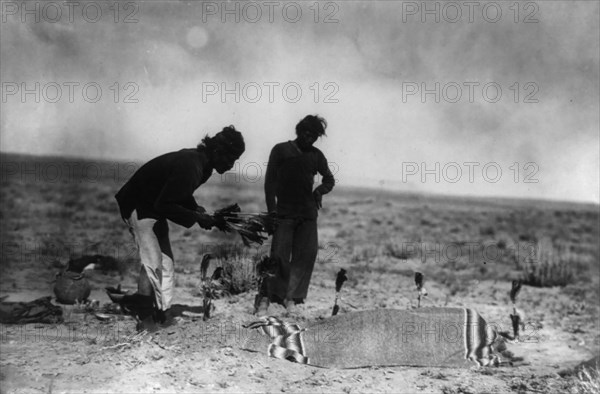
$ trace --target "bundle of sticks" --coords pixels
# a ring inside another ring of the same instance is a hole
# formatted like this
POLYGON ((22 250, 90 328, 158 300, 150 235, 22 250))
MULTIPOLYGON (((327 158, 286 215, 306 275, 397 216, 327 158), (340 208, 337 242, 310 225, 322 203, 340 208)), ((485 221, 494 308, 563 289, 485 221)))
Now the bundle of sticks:
POLYGON ((273 233, 276 221, 275 215, 268 213, 242 213, 238 204, 233 204, 216 211, 212 216, 216 223, 216 227, 225 232, 237 232, 241 237, 244 245, 249 246, 253 243, 260 245, 267 239, 267 234, 273 233))

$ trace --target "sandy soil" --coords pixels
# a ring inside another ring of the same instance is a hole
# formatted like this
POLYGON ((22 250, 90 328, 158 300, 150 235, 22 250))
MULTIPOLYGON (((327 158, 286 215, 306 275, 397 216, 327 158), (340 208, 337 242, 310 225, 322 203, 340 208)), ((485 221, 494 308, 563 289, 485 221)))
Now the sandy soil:
MULTIPOLYGON (((347 269, 349 280, 344 286, 341 313, 378 308, 408 309, 417 306, 413 275, 416 270, 425 273, 429 296, 421 303, 426 306, 460 306, 476 308, 487 321, 509 328, 511 307, 508 296, 511 280, 521 277, 527 258, 541 256, 528 250, 528 246, 553 245, 556 257, 572 263, 574 277, 566 286, 544 287, 524 286, 517 305, 525 316, 524 342, 509 345, 504 364, 497 368, 450 369, 446 368, 379 367, 343 370, 304 366, 241 350, 236 333, 241 324, 252 320, 253 291, 217 299, 211 320, 178 315, 176 324, 152 334, 136 332, 133 318, 115 314, 106 322, 73 306, 64 306, 65 323, 60 325, 31 324, 24 326, 0 325, 0 390, 7 393, 68 392, 411 392, 473 393, 482 392, 566 392, 578 390, 575 379, 558 373, 600 353, 599 312, 598 207, 563 203, 447 198, 339 188, 326 197, 320 219, 320 251, 306 305, 301 306, 301 323, 329 316, 333 305, 335 273, 341 268, 347 269), (453 255, 447 245, 472 246, 473 254, 453 255), (497 255, 481 251, 493 243, 497 255)), ((102 254, 118 259, 120 271, 86 271, 93 288, 92 298, 105 305, 110 303, 102 288, 120 283, 127 289, 134 289, 138 260, 127 230, 120 220, 112 196, 125 179, 104 178, 94 182, 72 180, 57 182, 12 177, 2 180, 0 217, 2 245, 0 295, 9 295, 9 301, 25 301, 52 294, 53 278, 58 270, 56 260, 65 263, 71 255, 102 254)), ((235 236, 171 225, 171 238, 176 260, 177 287, 174 299, 180 310, 201 310, 199 263, 203 253, 239 242, 235 236)), ((246 212, 262 210, 260 186, 221 183, 218 177, 200 189, 196 197, 209 211, 237 201, 246 212)), ((238 249, 237 260, 249 260, 268 251, 267 245, 257 249, 238 249)), ((273 315, 282 315, 282 307, 272 306, 273 315)), ((3 160, 25 160, 18 157, 4 156, 3 160)), ((224 261, 216 259, 213 268, 224 261)))

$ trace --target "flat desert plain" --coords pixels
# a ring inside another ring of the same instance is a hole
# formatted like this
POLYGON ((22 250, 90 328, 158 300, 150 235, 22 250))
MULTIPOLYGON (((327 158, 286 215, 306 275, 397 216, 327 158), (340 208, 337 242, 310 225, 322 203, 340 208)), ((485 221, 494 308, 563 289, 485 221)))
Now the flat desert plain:
MULTIPOLYGON (((175 324, 153 333, 135 331, 136 321, 130 316, 109 313, 112 306, 103 288, 120 284, 124 289, 134 291, 139 259, 129 232, 119 216, 114 195, 136 168, 130 164, 2 154, 0 295, 9 297, 3 301, 28 301, 53 294, 54 278, 70 258, 97 255, 98 265, 84 272, 91 283, 93 306, 63 306, 63 324, 1 325, 0 388, 5 393, 208 392, 355 392, 455 393, 504 392, 598 392, 597 368, 588 369, 589 374, 569 373, 575 366, 600 354, 599 299, 599 206, 543 201, 447 197, 338 186, 325 198, 319 219, 319 254, 307 300, 295 320, 299 325, 330 317, 335 295, 335 276, 342 267, 347 270, 348 280, 341 289, 340 314, 383 308, 406 310, 418 307, 414 273, 423 272, 428 295, 421 300, 421 307, 438 306, 474 308, 487 320, 511 332, 509 295, 512 279, 525 281, 516 303, 523 317, 520 342, 507 345, 500 367, 440 368, 393 366, 352 369, 327 369, 297 364, 240 349, 235 334, 241 324, 252 321, 256 281, 254 265, 269 249, 269 241, 259 247, 244 247, 238 235, 169 225, 176 266, 175 324), (226 273, 209 320, 203 321, 200 262, 205 252, 214 254, 208 274, 221 265, 226 273)), ((262 179, 252 183, 216 174, 196 192, 196 200, 210 212, 236 202, 246 213, 263 211, 262 179)), ((280 317, 285 309, 272 305, 270 312, 280 317)))

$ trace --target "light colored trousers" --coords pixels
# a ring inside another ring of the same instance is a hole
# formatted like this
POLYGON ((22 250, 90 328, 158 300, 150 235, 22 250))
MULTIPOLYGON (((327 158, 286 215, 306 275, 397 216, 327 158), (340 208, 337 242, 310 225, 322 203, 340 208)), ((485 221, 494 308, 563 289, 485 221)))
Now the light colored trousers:
POLYGON ((153 289, 157 307, 161 310, 167 310, 171 305, 173 296, 174 280, 174 267, 173 256, 170 245, 167 220, 165 219, 158 220, 150 218, 138 219, 137 212, 134 210, 127 222, 132 233, 140 256, 142 266, 146 272, 153 289))

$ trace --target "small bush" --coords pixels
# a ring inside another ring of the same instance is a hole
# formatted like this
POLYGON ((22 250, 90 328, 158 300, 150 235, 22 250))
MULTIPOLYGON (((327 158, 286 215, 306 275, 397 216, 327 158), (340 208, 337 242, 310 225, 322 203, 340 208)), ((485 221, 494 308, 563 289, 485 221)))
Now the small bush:
POLYGON ((548 240, 542 240, 538 245, 535 251, 535 255, 527 260, 522 269, 522 283, 528 285, 538 287, 565 286, 575 281, 577 272, 577 268, 581 266, 577 260, 577 255, 571 252, 568 248, 562 247, 557 247, 548 240))
POLYGON ((450 386, 446 385, 441 387, 441 392, 444 394, 471 394, 475 392, 469 387, 469 386, 462 383, 458 383, 460 384, 454 386, 450 386))
POLYGON ((258 280, 259 278, 256 271, 256 266, 259 260, 254 258, 235 257, 223 261, 222 265, 223 269, 223 276, 221 281, 224 286, 224 290, 227 294, 234 295, 250 291, 257 290, 258 280))
POLYGON ((421 219, 420 224, 423 226, 434 226, 434 223, 426 219, 421 219))
POLYGON ((494 227, 490 226, 482 226, 484 227, 480 227, 479 231, 480 235, 485 236, 489 236, 493 237, 495 235, 495 231, 494 227))
POLYGON ((384 246, 384 254, 401 260, 406 260, 417 255, 416 250, 415 251, 412 244, 408 246, 404 243, 387 242, 384 246))
POLYGON ((221 276, 218 280, 220 284, 217 294, 219 296, 234 295, 257 289, 259 278, 257 271, 257 265, 261 259, 262 255, 258 252, 252 253, 241 245, 235 244, 222 244, 215 248, 212 252, 217 262, 216 266, 222 268, 221 276))
POLYGON ((362 264, 370 261, 380 254, 380 249, 378 245, 372 244, 368 244, 370 245, 355 247, 352 255, 350 259, 350 264, 360 263, 362 264))
POLYGON ((520 234, 518 238, 520 240, 518 241, 531 242, 535 242, 537 238, 536 237, 535 235, 527 233, 523 233, 525 234, 520 234))

